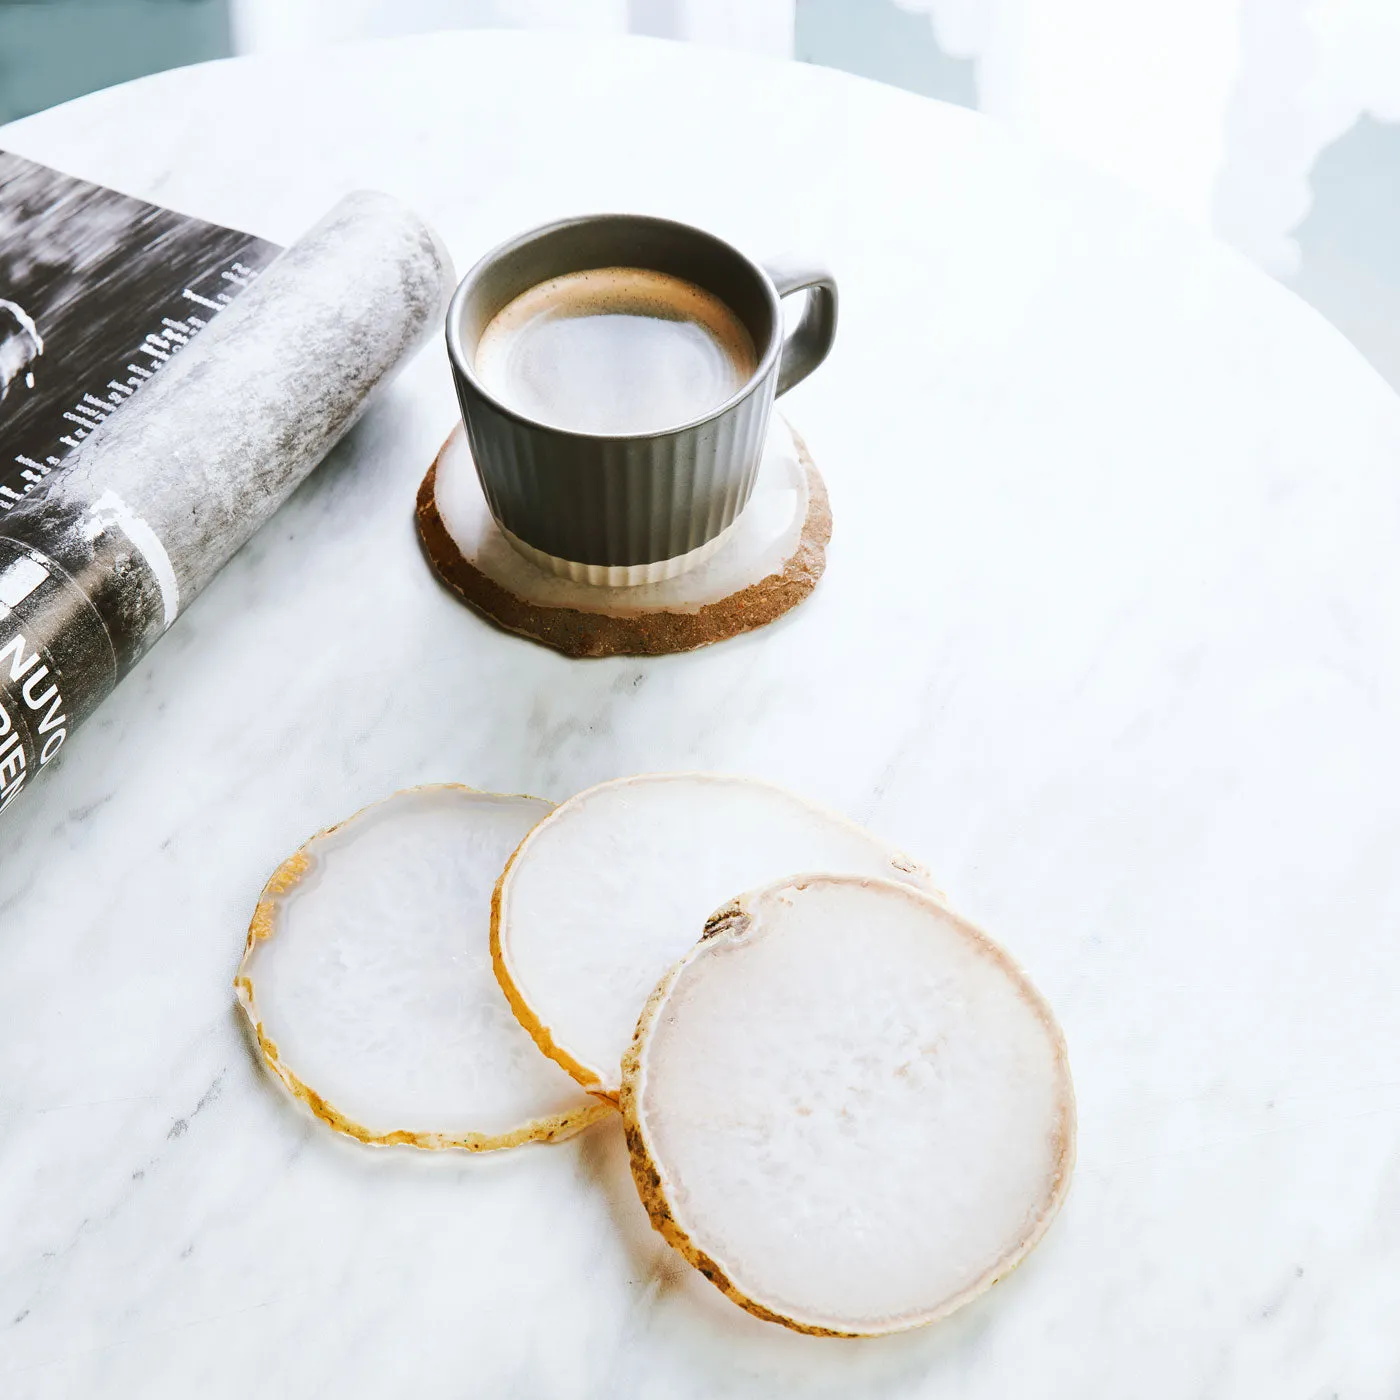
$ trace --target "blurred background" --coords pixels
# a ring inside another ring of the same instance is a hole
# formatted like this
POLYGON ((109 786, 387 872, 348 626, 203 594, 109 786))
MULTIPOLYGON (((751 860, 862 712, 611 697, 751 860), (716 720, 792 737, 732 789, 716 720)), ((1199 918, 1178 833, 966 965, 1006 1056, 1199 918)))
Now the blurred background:
POLYGON ((994 115, 1127 182, 1196 225, 1218 234, 1315 305, 1400 389, 1400 0, 0 0, 0 121, 7 121, 115 82, 206 59, 441 28, 500 27, 636 33, 727 47, 839 68, 994 115))

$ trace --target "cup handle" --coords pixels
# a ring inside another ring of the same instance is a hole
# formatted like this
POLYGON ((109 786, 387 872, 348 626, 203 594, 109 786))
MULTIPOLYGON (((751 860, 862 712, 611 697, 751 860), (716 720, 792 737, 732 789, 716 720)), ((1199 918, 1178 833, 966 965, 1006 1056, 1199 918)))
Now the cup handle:
POLYGON ((782 395, 810 375, 828 355, 832 347, 837 323, 838 297, 835 278, 825 269, 794 260, 766 263, 765 268, 781 299, 805 289, 811 291, 800 323, 784 338, 775 394, 782 395))

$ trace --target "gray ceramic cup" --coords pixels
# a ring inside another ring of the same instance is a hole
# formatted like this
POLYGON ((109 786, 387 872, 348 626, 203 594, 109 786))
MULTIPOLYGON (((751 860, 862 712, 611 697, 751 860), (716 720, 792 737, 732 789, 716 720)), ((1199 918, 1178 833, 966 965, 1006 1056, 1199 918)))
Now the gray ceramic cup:
POLYGON ((533 230, 492 250, 467 273, 450 304, 446 325, 447 344, 464 424, 487 504, 512 544, 543 566, 568 577, 606 585, 647 582, 676 575, 708 554, 744 509, 758 474, 773 400, 812 373, 832 347, 837 317, 837 286, 828 271, 810 266, 761 266, 724 241, 693 226, 653 217, 613 214, 568 219, 533 230), (506 406, 484 387, 474 368, 476 346, 487 325, 506 304, 535 285, 565 274, 615 266, 640 267, 684 278, 720 298, 748 328, 758 361, 754 374, 731 398, 701 418, 642 435, 602 435, 566 430, 532 420, 506 406), (805 313, 785 337, 780 298, 810 289, 805 313))

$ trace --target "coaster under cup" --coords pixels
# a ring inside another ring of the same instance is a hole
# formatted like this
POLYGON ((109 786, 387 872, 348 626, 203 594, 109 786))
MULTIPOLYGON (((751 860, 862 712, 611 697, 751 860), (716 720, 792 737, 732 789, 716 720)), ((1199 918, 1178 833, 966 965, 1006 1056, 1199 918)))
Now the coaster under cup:
POLYGON ((762 464, 748 505, 717 548, 685 572, 660 581, 615 587, 562 577, 526 557, 511 544, 487 508, 463 428, 457 424, 419 488, 416 513, 419 535, 428 561, 443 582, 467 604, 503 628, 575 657, 661 654, 691 650, 763 626, 791 610, 811 592, 824 569, 832 522, 825 485, 799 436, 775 413, 770 423, 762 464))

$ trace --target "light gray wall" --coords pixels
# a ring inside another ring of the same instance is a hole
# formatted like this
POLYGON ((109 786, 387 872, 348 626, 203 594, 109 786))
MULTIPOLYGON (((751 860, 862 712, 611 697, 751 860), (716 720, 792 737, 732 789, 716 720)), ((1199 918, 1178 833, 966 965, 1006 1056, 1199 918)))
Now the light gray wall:
POLYGON ((230 52, 226 0, 27 0, 23 3, 0 3, 0 122, 11 120, 94 90, 174 66, 225 56, 230 52))
POLYGON ((912 90, 924 95, 974 108, 978 106, 974 62, 949 55, 940 47, 927 17, 898 7, 892 0, 796 0, 794 54, 798 60, 841 69, 912 90))

